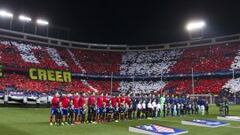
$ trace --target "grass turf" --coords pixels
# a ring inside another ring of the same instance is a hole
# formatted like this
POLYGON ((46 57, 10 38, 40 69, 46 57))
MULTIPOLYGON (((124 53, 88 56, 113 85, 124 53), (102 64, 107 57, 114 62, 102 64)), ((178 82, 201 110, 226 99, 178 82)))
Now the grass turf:
MULTIPOLYGON (((157 124, 184 129, 189 131, 189 135, 240 135, 240 122, 230 122, 232 127, 207 128, 203 127, 189 126, 185 125, 181 125, 181 120, 188 120, 196 118, 201 119, 216 119, 218 112, 218 108, 215 106, 210 106, 210 114, 205 116, 195 115, 180 117, 172 117, 162 118, 150 120, 144 120, 122 121, 118 123, 111 122, 113 123, 97 124, 88 124, 69 126, 63 126, 59 127, 53 126, 49 126, 48 120, 49 116, 49 109, 45 109, 19 108, 0 108, 0 135, 136 135, 138 134, 128 132, 128 126, 134 126, 144 124, 148 124, 152 123, 157 124)), ((231 115, 236 115, 240 116, 240 106, 230 106, 230 111, 231 115)))

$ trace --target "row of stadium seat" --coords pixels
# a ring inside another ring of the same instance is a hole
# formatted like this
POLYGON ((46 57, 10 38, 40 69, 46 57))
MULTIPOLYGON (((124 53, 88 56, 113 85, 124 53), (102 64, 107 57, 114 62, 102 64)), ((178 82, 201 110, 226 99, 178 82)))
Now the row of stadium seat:
POLYGON ((218 71, 229 70, 236 54, 240 48, 239 44, 235 45, 218 45, 202 47, 190 48, 186 49, 181 57, 181 59, 172 67, 170 72, 173 73, 191 73, 192 67, 194 70, 194 72, 214 72, 218 71))
POLYGON ((88 73, 101 73, 99 74, 108 73, 119 73, 119 66, 121 62, 121 54, 117 53, 90 51, 75 50, 71 49, 61 48, 46 47, 34 45, 27 43, 23 43, 12 41, 0 41, 0 52, 1 56, 0 61, 2 65, 9 66, 14 66, 26 68, 33 67, 43 68, 56 69, 65 70, 69 70, 73 72, 83 73, 87 72, 88 73))
MULTIPOLYGON (((217 79, 213 78, 215 79, 198 79, 194 80, 194 93, 197 94, 207 94, 211 93, 214 94, 218 94, 220 90, 221 90, 223 86, 229 79, 217 79)), ((162 89, 166 91, 168 90, 171 93, 176 93, 180 94, 193 93, 193 84, 191 79, 189 80, 179 80, 169 81, 165 87, 162 89)))
MULTIPOLYGON (((126 52, 122 53, 118 52, 111 52, 91 51, 65 48, 51 47, 36 45, 25 42, 2 40, 0 43, 0 61, 1 65, 12 67, 23 68, 27 69, 31 67, 62 70, 66 70, 77 73, 102 74, 100 75, 110 74, 128 76, 140 75, 149 76, 160 76, 163 74, 180 74, 191 73, 193 68, 194 73, 212 73, 222 71, 229 71, 232 69, 238 70, 240 67, 240 43, 235 43, 198 47, 183 49, 166 50, 162 51, 140 52, 126 52)), ((68 91, 110 91, 111 86, 110 81, 98 80, 80 80, 75 79, 70 83, 42 82, 30 80, 27 76, 14 73, 7 73, 0 81, 0 88, 1 90, 5 88, 6 84, 11 84, 19 90, 42 91, 50 91, 56 89, 62 89, 68 91)), ((125 80, 113 82, 113 90, 126 91, 131 90, 137 92, 147 92, 163 90, 175 93, 192 93, 192 81, 188 79, 178 79, 180 80, 159 81, 127 81, 125 80)), ((195 93, 218 93, 223 88, 229 88, 233 90, 240 87, 240 79, 238 78, 233 79, 227 78, 217 78, 213 79, 199 79, 195 80, 195 93)))
MULTIPOLYGON (((4 74, 4 77, 0 79, 0 90, 3 90, 7 88, 8 87, 10 87, 20 91, 39 92, 46 93, 57 90, 61 90, 69 92, 92 92, 93 90, 89 85, 98 90, 98 92, 111 92, 109 91, 111 88, 111 82, 109 81, 97 81, 91 80, 87 82, 88 83, 87 85, 86 82, 75 79, 72 82, 68 83, 63 83, 47 81, 37 81, 29 79, 27 76, 13 73, 11 74, 4 74)), ((112 89, 116 91, 117 90, 119 86, 119 82, 115 81, 114 81, 112 85, 112 89)))

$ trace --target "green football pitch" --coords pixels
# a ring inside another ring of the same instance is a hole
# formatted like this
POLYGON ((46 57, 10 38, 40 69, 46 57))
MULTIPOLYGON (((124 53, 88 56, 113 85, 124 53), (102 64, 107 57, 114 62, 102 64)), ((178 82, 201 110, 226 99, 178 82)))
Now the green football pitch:
MULTIPOLYGON (((126 121, 122 121, 118 123, 112 122, 113 123, 95 124, 86 124, 70 126, 59 126, 61 127, 53 126, 49 126, 48 120, 49 116, 49 109, 45 109, 40 108, 36 109, 30 108, 0 108, 0 135, 136 135, 138 134, 128 132, 128 126, 134 126, 144 124, 157 124, 162 125, 184 129, 189 131, 189 135, 240 135, 240 122, 230 122, 231 125, 226 127, 212 128, 199 127, 193 126, 181 125, 181 120, 200 119, 216 119, 218 112, 218 108, 215 106, 210 106, 210 114, 205 116, 195 115, 179 117, 172 117, 162 118, 150 120, 140 120, 126 121)), ((236 115, 240 116, 240 106, 230 106, 230 115, 236 115)))

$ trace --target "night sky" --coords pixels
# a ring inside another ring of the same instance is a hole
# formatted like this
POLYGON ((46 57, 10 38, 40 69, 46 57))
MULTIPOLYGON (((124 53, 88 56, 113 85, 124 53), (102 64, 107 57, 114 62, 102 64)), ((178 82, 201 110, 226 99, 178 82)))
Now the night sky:
POLYGON ((71 39, 84 42, 116 44, 153 44, 169 42, 186 40, 188 39, 188 35, 184 28, 187 21, 194 18, 200 18, 205 20, 207 24, 204 34, 207 37, 231 34, 240 33, 240 2, 237 0, 174 0, 97 0, 47 0, 49 1, 41 0, 0 0, 0 8, 10 9, 16 16, 20 13, 28 14, 34 18, 40 16, 47 18, 51 25, 57 25, 71 28, 71 39))

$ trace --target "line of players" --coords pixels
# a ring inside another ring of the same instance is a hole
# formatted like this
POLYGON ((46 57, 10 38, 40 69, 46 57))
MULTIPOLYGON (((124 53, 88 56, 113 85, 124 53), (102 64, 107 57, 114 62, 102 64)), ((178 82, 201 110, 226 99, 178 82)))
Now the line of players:
POLYGON ((55 119, 54 121, 55 125, 70 125, 84 123, 86 122, 91 123, 99 123, 109 121, 107 122, 113 121, 118 122, 119 120, 132 119, 142 119, 146 118, 148 119, 160 117, 173 116, 177 116, 195 114, 202 113, 200 114, 208 113, 208 102, 203 99, 191 98, 185 96, 181 97, 175 96, 166 96, 158 94, 157 96, 151 94, 138 96, 127 94, 128 95, 123 94, 116 96, 110 96, 107 94, 101 94, 97 96, 93 93, 87 96, 84 92, 79 97, 79 93, 75 93, 74 95, 68 94, 68 95, 56 93, 52 100, 51 105, 50 125, 53 125, 53 116, 55 119))

